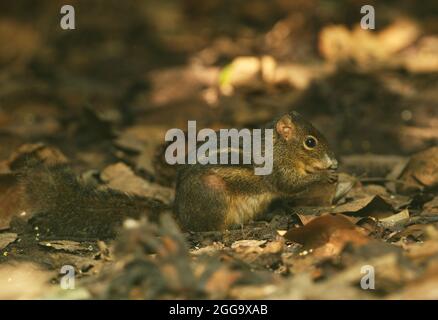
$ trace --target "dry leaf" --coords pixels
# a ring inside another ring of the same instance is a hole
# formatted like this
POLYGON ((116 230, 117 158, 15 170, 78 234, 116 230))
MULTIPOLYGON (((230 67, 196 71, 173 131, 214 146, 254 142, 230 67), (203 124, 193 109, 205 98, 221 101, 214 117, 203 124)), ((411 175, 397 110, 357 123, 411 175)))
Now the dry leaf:
POLYGON ((9 173, 14 170, 16 170, 23 167, 29 159, 36 160, 48 166, 60 164, 64 164, 68 162, 67 157, 58 149, 54 147, 48 146, 42 143, 37 143, 35 144, 25 144, 21 146, 15 151, 11 155, 7 161, 0 162, 1 173, 9 173))
POLYGON ((172 202, 174 197, 174 190, 145 180, 135 175, 133 171, 128 166, 123 163, 117 163, 112 165, 111 165, 104 169, 101 174, 101 179, 111 188, 124 192, 145 197, 150 197, 158 199, 168 204, 172 202))
POLYGON ((341 205, 333 209, 331 213, 338 213, 353 214, 359 216, 368 216, 378 218, 383 218, 392 215, 394 210, 392 206, 380 196, 368 196, 363 198, 352 201, 341 205))
POLYGON ((433 188, 438 186, 438 147, 433 147, 413 155, 406 166, 399 179, 403 183, 397 184, 397 191, 401 193, 410 193, 421 190, 425 188, 433 188))
POLYGON ((424 204, 423 209, 424 210, 423 214, 438 214, 438 197, 434 197, 432 200, 424 204))
POLYGON ((242 251, 258 249, 264 244, 266 243, 266 240, 238 240, 240 241, 235 241, 231 246, 231 248, 237 251, 242 251))
POLYGON ((66 240, 55 240, 51 241, 43 241, 39 242, 39 245, 44 246, 42 247, 52 248, 56 250, 62 250, 67 252, 76 253, 83 251, 92 251, 94 250, 93 246, 83 243, 74 241, 66 240))
POLYGON ((0 250, 2 250, 7 247, 10 243, 14 242, 17 238, 17 234, 15 233, 0 233, 0 250))
POLYGON ((324 215, 310 221, 308 224, 302 227, 289 230, 284 237, 289 240, 302 244, 306 250, 320 248, 318 254, 324 256, 335 255, 339 253, 347 243, 352 243, 358 245, 366 244, 369 240, 362 231, 346 218, 340 215, 324 215))
POLYGON ((379 221, 384 227, 389 228, 399 227, 403 225, 404 223, 408 222, 410 217, 409 211, 410 210, 406 209, 396 214, 392 215, 388 217, 379 219, 379 221))
POLYGON ((396 241, 402 238, 412 237, 415 240, 421 239, 424 235, 426 226, 424 225, 410 225, 401 231, 394 234, 387 240, 390 241, 396 241))

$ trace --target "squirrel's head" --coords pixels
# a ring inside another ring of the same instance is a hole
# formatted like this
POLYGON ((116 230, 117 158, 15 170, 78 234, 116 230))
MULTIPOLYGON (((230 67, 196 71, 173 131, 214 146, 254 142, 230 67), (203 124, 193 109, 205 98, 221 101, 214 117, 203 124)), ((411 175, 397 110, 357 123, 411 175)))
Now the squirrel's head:
POLYGON ((274 126, 274 130, 276 134, 277 143, 282 146, 280 156, 288 158, 306 172, 311 173, 320 170, 337 169, 338 163, 325 138, 313 125, 304 119, 296 112, 292 112, 283 116, 277 120, 274 126))

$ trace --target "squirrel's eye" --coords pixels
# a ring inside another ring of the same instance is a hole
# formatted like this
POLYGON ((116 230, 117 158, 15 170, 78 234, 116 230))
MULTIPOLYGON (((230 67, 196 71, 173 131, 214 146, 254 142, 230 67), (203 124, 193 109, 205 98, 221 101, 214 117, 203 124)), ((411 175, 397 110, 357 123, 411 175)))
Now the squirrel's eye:
POLYGON ((304 145, 306 149, 312 149, 316 147, 317 143, 317 139, 315 137, 311 136, 307 136, 304 141, 304 145))

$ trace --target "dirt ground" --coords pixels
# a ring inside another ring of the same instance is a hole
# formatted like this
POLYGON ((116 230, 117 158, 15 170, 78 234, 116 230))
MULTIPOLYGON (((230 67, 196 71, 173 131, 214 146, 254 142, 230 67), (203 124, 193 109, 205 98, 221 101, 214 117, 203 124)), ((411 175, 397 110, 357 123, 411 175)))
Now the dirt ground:
POLYGON ((229 0, 71 1, 76 13, 76 30, 63 30, 60 26, 62 0, 41 0, 30 8, 26 0, 0 3, 0 299, 330 299, 438 299, 438 7, 436 1, 407 1, 229 0), (196 120, 198 128, 256 128, 272 120, 277 115, 296 110, 323 132, 340 161, 339 180, 335 187, 318 185, 293 201, 277 204, 263 219, 223 232, 182 232, 168 209, 159 214, 158 220, 151 219, 161 205, 171 208, 175 195, 176 168, 163 162, 164 134, 171 128, 187 128, 187 120, 196 120), (360 7, 365 4, 375 6, 376 29, 362 30, 360 7), (74 290, 65 290, 66 266, 72 266, 75 274, 74 290), (126 208, 115 215, 108 209, 123 201, 126 208), (56 188, 50 187, 54 179, 60 179, 56 188))

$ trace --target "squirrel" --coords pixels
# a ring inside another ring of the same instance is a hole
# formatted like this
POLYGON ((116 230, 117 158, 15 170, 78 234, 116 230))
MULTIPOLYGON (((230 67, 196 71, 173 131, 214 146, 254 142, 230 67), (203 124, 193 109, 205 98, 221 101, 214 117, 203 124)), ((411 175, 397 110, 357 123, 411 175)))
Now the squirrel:
POLYGON ((275 200, 289 197, 300 192, 320 182, 335 183, 337 179, 336 171, 338 163, 325 138, 315 127, 295 111, 282 116, 267 124, 264 128, 273 129, 273 164, 272 173, 268 175, 254 175, 254 165, 246 165, 242 164, 232 165, 209 164, 205 165, 197 164, 185 165, 178 171, 174 209, 177 220, 183 229, 194 231, 224 230, 234 225, 241 225, 264 214, 271 203, 275 200))
MULTIPOLYGON (((176 184, 176 194, 173 208, 155 199, 136 196, 110 189, 102 190, 92 183, 85 182, 75 175, 67 164, 62 164, 46 166, 32 161, 26 161, 18 168, 20 185, 24 192, 25 211, 30 212, 30 218, 25 225, 30 225, 37 233, 41 239, 101 239, 114 238, 119 227, 127 217, 138 218, 144 215, 155 222, 162 213, 173 211, 174 216, 184 231, 200 231, 223 230, 237 224, 242 224, 261 216, 273 201, 295 195, 320 182, 334 183, 337 178, 336 172, 337 162, 323 135, 296 112, 291 112, 276 119, 264 127, 273 131, 272 156, 272 172, 268 175, 256 175, 254 169, 257 164, 217 165, 203 165, 199 164, 179 166, 176 184)), ((22 228, 23 224, 17 219, 17 227, 22 228)))

